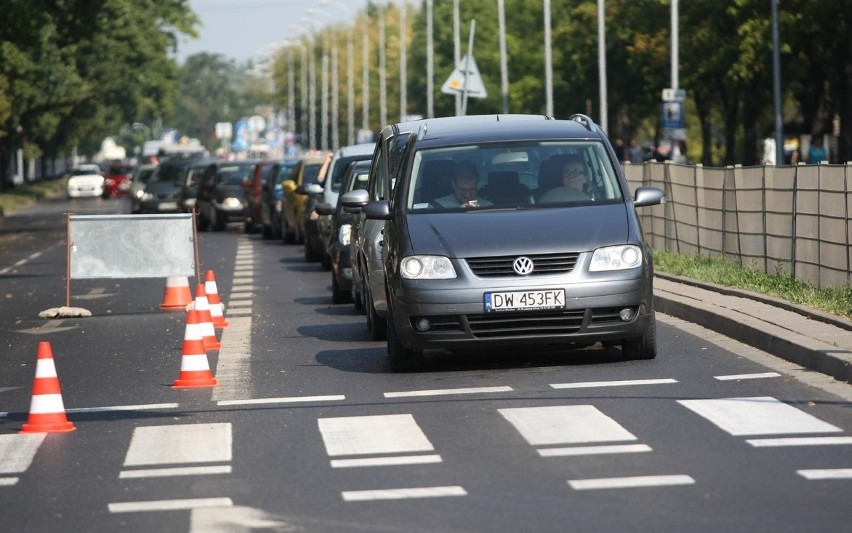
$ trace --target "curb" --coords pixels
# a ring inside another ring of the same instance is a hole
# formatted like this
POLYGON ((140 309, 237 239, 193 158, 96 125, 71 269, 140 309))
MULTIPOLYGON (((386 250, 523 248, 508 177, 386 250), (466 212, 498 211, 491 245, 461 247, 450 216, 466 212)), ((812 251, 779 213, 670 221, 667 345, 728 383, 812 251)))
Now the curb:
MULTIPOLYGON (((852 353, 846 349, 818 341, 777 325, 715 306, 708 305, 701 300, 688 295, 654 290, 654 301, 656 310, 693 323, 725 335, 738 341, 814 371, 828 375, 841 382, 852 383, 852 353)), ((839 317, 833 316, 762 295, 675 276, 655 274, 655 277, 724 295, 748 299, 800 315, 802 320, 813 320, 825 323, 845 331, 852 331, 852 322, 839 317)))

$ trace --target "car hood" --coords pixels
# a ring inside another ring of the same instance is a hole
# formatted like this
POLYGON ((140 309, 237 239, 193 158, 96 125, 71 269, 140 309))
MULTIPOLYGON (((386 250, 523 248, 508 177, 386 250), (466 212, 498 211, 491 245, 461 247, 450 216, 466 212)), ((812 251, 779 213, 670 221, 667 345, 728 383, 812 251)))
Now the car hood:
POLYGON ((217 197, 222 199, 230 197, 243 198, 245 190, 242 186, 238 185, 221 185, 217 188, 216 193, 217 197))
POLYGON ((600 205, 564 208, 547 208, 512 211, 500 210, 461 213, 421 214, 408 215, 406 220, 412 253, 419 254, 445 255, 449 257, 476 257, 500 255, 524 255, 565 251, 579 252, 590 251, 602 246, 626 243, 629 237, 627 207, 625 203, 610 205, 600 205))

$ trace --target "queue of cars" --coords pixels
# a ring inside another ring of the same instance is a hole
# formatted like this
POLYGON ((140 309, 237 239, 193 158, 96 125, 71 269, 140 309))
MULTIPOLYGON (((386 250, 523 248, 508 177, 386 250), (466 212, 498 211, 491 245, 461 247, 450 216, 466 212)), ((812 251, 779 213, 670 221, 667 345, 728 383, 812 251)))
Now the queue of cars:
POLYGON ((665 202, 662 190, 643 186, 631 191, 606 134, 586 115, 575 115, 566 121, 535 115, 486 115, 419 120, 387 125, 374 145, 346 147, 328 155, 264 161, 212 161, 160 164, 144 190, 173 173, 183 189, 197 181, 198 228, 220 230, 230 221, 243 221, 244 231, 304 245, 306 261, 321 261, 331 272, 331 302, 352 302, 364 315, 373 340, 386 339, 392 369, 402 371, 421 368, 426 349, 483 350, 514 346, 576 349, 597 343, 620 346, 625 358, 651 359, 657 356, 656 325, 652 291, 653 269, 651 249, 645 242, 635 209, 665 202))

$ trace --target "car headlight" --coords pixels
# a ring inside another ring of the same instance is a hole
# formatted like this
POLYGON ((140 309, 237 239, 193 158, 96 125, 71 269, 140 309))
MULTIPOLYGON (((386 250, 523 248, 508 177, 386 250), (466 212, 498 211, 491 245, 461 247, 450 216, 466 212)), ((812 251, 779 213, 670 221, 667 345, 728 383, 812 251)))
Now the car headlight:
POLYGON ((150 193, 144 192, 141 196, 141 200, 144 201, 152 201, 156 198, 155 197, 154 195, 150 193))
POLYGON ((442 256, 410 256, 402 259, 401 264, 401 273, 404 279, 452 279, 457 277, 453 266, 449 258, 442 256))
POLYGON ((641 266, 642 262, 642 254, 639 246, 629 245, 620 245, 596 249, 593 255, 589 270, 593 272, 620 270, 635 268, 641 266))
POLYGON ((226 208, 233 209, 242 207, 241 199, 233 197, 228 197, 223 200, 222 205, 226 208))
POLYGON ((351 242, 351 225, 345 224, 340 227, 338 234, 339 243, 344 246, 349 246, 351 242))

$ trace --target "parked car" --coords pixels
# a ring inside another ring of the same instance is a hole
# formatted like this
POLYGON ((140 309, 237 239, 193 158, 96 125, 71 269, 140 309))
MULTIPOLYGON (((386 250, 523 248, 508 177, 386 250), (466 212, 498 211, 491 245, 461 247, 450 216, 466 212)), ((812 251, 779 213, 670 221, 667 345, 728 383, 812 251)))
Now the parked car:
POLYGON ((139 213, 171 213, 182 212, 179 203, 179 193, 190 167, 198 161, 197 159, 170 159, 157 165, 155 172, 145 187, 139 202, 139 213))
POLYGON ((267 181, 262 190, 260 199, 261 227, 263 239, 281 239, 282 218, 281 214, 283 194, 283 182, 291 178, 299 165, 299 159, 287 159, 277 163, 270 169, 267 181))
POLYGON ((198 188, 202 175, 209 165, 216 163, 220 159, 206 157, 193 160, 188 166, 183 174, 180 184, 178 185, 177 200, 179 211, 186 213, 193 213, 195 209, 197 200, 198 188))
POLYGON ((373 340, 384 340, 387 334, 387 307, 382 254, 384 220, 367 218, 361 208, 369 201, 389 200, 395 181, 395 177, 399 172, 408 137, 404 132, 417 130, 420 121, 398 124, 396 129, 384 130, 385 135, 379 137, 375 147, 366 191, 358 190, 349 192, 340 197, 339 201, 353 214, 351 245, 351 260, 353 272, 351 295, 355 306, 366 314, 366 322, 373 340))
POLYGON ((289 178, 282 182, 283 192, 281 212, 281 228, 280 235, 285 243, 292 243, 303 244, 305 240, 304 214, 307 201, 306 193, 321 193, 321 188, 318 184, 318 176, 321 168, 326 161, 325 157, 308 156, 300 159, 299 163, 289 178))
POLYGON ((105 198, 124 196, 130 195, 133 177, 134 165, 129 163, 122 163, 114 162, 107 165, 104 175, 104 187, 102 195, 105 198))
POLYGON ((131 191, 130 195, 131 203, 131 213, 138 214, 141 210, 140 202, 147 184, 155 173, 157 166, 152 164, 142 164, 136 166, 133 172, 133 179, 131 185, 131 191))
MULTIPOLYGON (((344 210, 340 202, 335 206, 323 202, 318 204, 315 209, 319 215, 329 217, 331 221, 330 231, 335 237, 326 244, 331 263, 332 293, 332 303, 342 303, 351 301, 352 283, 352 271, 350 257, 352 226, 352 215, 344 210)), ((366 190, 371 166, 371 160, 361 161, 355 160, 348 163, 342 172, 343 180, 338 192, 342 194, 355 190, 366 190)))
POLYGON ((258 232, 262 230, 262 211, 263 205, 261 201, 264 187, 271 172, 280 160, 269 159, 265 160, 257 161, 252 173, 251 183, 245 188, 244 203, 244 232, 250 234, 258 232))
POLYGON ((243 204, 245 189, 251 182, 251 177, 256 161, 246 160, 240 161, 218 161, 208 165, 201 177, 198 187, 196 206, 198 213, 197 226, 199 230, 204 231, 211 227, 215 231, 224 231, 229 221, 242 221, 245 212, 243 204))
MULTIPOLYGON (((343 147, 335 151, 328 170, 326 178, 323 183, 322 197, 317 199, 317 203, 325 203, 331 206, 336 206, 344 177, 344 170, 352 161, 371 160, 375 146, 374 142, 343 147)), ((331 268, 331 257, 328 243, 335 241, 337 237, 331 227, 333 222, 331 215, 319 215, 317 222, 318 239, 323 248, 319 251, 321 261, 325 269, 331 268)))
POLYGON ((68 175, 66 185, 66 195, 69 198, 90 197, 98 197, 102 196, 104 188, 104 177, 99 166, 95 164, 84 164, 72 169, 68 175))
POLYGON ((379 174, 393 175, 393 145, 405 147, 392 198, 365 200, 362 208, 368 220, 384 221, 384 268, 388 327, 387 346, 393 370, 419 369, 425 348, 484 350, 510 346, 548 346, 581 347, 601 341, 604 345, 620 345, 625 358, 652 359, 657 353, 652 287, 653 269, 651 249, 644 240, 635 208, 663 203, 665 193, 654 187, 639 187, 632 198, 625 176, 605 133, 586 115, 573 115, 570 120, 504 115, 441 118, 422 121, 415 133, 406 133, 410 125, 385 127, 377 150, 372 168, 379 174), (467 191, 464 185, 477 182, 446 179, 465 167, 473 167, 479 176, 478 185, 467 191))

